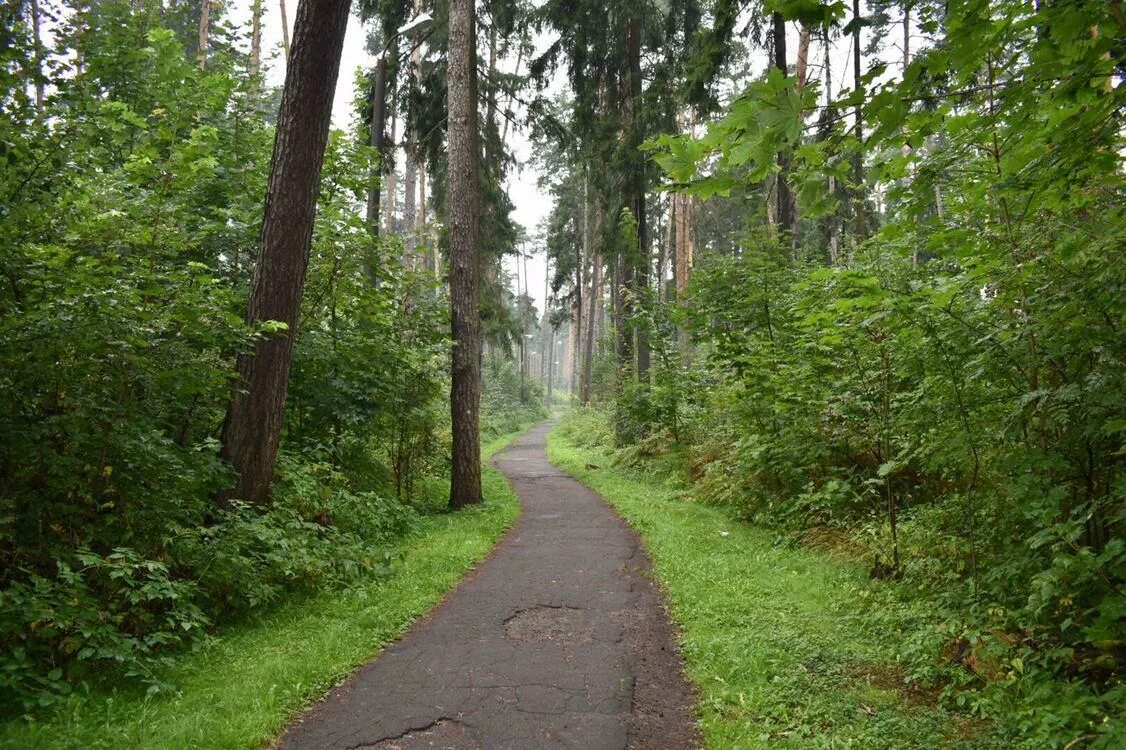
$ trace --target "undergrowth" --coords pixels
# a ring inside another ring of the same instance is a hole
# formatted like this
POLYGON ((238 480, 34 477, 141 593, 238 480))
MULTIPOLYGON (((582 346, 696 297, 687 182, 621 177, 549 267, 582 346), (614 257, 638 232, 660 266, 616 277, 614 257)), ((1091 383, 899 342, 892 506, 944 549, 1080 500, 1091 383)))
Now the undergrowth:
POLYGON ((968 689, 950 677, 952 655, 942 651, 934 613, 901 582, 873 579, 846 537, 810 535, 804 544, 795 537, 739 521, 732 509, 697 503, 691 482, 680 475, 674 455, 646 458, 635 451, 615 452, 608 448, 613 429, 606 415, 589 410, 569 412, 547 441, 550 460, 607 498, 642 535, 654 559, 656 573, 669 595, 673 616, 681 627, 688 673, 700 688, 702 725, 710 748, 801 747, 926 748, 1049 747, 1029 737, 1025 718, 1043 699, 1041 681, 1025 685, 1010 679, 1005 695, 968 689))

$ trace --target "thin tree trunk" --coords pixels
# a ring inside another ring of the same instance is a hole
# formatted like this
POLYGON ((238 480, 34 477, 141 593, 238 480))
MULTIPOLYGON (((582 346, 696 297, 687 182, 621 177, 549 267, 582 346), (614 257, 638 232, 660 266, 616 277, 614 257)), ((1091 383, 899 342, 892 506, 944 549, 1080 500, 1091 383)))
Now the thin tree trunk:
POLYGON ((550 327, 550 336, 547 383, 547 404, 549 408, 553 405, 554 375, 555 377, 555 349, 557 333, 555 327, 550 327))
POLYGON ((301 0, 298 7, 292 60, 287 69, 265 202, 260 256, 256 265, 246 320, 253 326, 270 320, 285 323, 286 330, 266 335, 256 341, 254 351, 239 355, 237 368, 242 387, 232 397, 223 428, 221 457, 231 464, 238 478, 235 487, 222 495, 223 500, 238 498, 258 506, 268 503, 284 415, 293 346, 308 262, 318 191, 341 55, 351 0, 301 0))
MULTIPOLYGON (((600 252, 593 252, 590 291, 588 297, 588 313, 586 323, 586 334, 584 338, 583 367, 580 390, 581 403, 585 405, 589 404, 591 396, 593 369, 594 343, 596 334, 595 325, 598 304, 601 292, 602 274, 602 261, 600 252)), ((603 216, 600 206, 595 215, 595 237, 601 237, 603 216)))
POLYGON ((799 45, 796 61, 796 86, 799 93, 803 90, 807 83, 808 61, 808 57, 811 35, 811 27, 803 25, 800 32, 799 45))
POLYGON ((252 24, 251 47, 250 72, 251 77, 256 76, 260 73, 261 55, 261 17, 262 13, 261 0, 253 0, 252 9, 252 24))
POLYGON ((672 276, 672 295, 675 299, 675 294, 679 287, 678 276, 678 256, 676 244, 677 234, 676 236, 677 221, 678 195, 674 192, 669 195, 665 242, 665 254, 668 258, 672 276))
POLYGON ((676 286, 677 298, 682 301, 686 298, 688 284, 694 259, 694 238, 692 224, 693 201, 690 195, 674 195, 677 202, 675 235, 676 239, 675 244, 677 256, 676 286))
MULTIPOLYGON (((649 240, 646 199, 646 174, 647 160, 640 150, 644 137, 641 108, 642 90, 641 52, 642 18, 635 14, 630 18, 627 28, 627 45, 629 57, 629 99, 631 135, 634 140, 634 160, 631 177, 633 210, 637 223, 637 247, 631 249, 635 256, 632 262, 631 274, 633 283, 631 289, 635 296, 643 296, 648 290, 650 273, 649 240)), ((650 365, 650 351, 647 332, 644 327, 639 326, 636 331, 637 353, 636 374, 640 382, 648 382, 650 365)))
POLYGON ((198 48, 197 61, 199 68, 204 69, 206 65, 209 44, 210 22, 211 0, 203 0, 201 7, 201 13, 198 28, 198 48))
POLYGON ((42 113, 45 106, 45 87, 43 77, 43 50, 41 36, 39 0, 31 0, 30 6, 33 36, 33 58, 35 79, 34 83, 36 107, 38 112, 42 113))
MULTIPOLYGON (((545 252, 544 306, 542 316, 542 331, 543 335, 541 345, 543 352, 541 359, 541 380, 545 380, 547 376, 547 361, 546 357, 547 347, 547 337, 550 328, 549 313, 550 277, 550 259, 545 252)), ((550 407, 550 389, 548 395, 548 404, 550 407)))
MULTIPOLYGON (((796 228, 793 201, 788 182, 790 163, 789 156, 784 152, 779 152, 777 156, 778 172, 776 182, 776 205, 775 216, 780 234, 784 242, 793 243, 796 228)), ((775 11, 772 15, 774 55, 774 65, 785 77, 788 69, 784 17, 775 11)))
POLYGON ((290 41, 288 19, 285 0, 279 0, 283 40, 283 50, 287 62, 290 54, 290 41))
MULTIPOLYGON (((855 135, 857 142, 857 149, 854 159, 854 173, 853 177, 855 185, 854 194, 854 236, 857 244, 863 242, 867 236, 866 197, 864 193, 863 142, 863 121, 862 106, 859 102, 855 108, 855 135)), ((854 91, 859 91, 862 77, 861 62, 860 0, 853 0, 853 22, 854 91)))
POLYGON ((481 333, 478 301, 480 271, 478 259, 478 161, 477 86, 475 9, 473 0, 451 0, 449 8, 448 78, 448 170, 451 332, 453 345, 451 377, 452 462, 451 466, 450 507, 454 509, 482 502, 479 421, 481 385, 481 333))
MULTIPOLYGON (((823 37, 824 47, 824 70, 825 104, 826 109, 831 108, 832 100, 831 54, 832 46, 826 29, 823 37)), ((837 213, 833 212, 826 217, 828 232, 830 263, 835 266, 839 261, 839 230, 837 213)), ((830 174, 827 187, 829 198, 832 199, 836 193, 836 177, 830 174)))
MULTIPOLYGON (((386 199, 383 207, 385 232, 388 236, 395 231, 394 222, 395 213, 397 206, 397 196, 398 192, 397 175, 392 158, 387 158, 387 164, 391 167, 386 172, 386 199)), ((386 154, 392 154, 396 148, 397 128, 397 109, 394 94, 391 99, 392 118, 389 143, 382 153, 386 154)))

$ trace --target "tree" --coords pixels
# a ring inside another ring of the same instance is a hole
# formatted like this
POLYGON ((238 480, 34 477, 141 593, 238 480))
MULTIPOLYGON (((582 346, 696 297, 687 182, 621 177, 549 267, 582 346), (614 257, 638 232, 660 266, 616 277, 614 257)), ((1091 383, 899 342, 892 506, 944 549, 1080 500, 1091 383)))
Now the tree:
POLYGON ((452 459, 449 507, 459 508, 482 501, 480 456, 479 413, 481 386, 481 328, 478 301, 479 291, 477 175, 478 153, 476 41, 473 0, 451 0, 449 11, 448 74, 448 196, 450 263, 450 306, 453 347, 451 370, 452 459))
POLYGON ((295 332, 307 268, 320 176, 328 135, 334 93, 351 0, 303 0, 298 7, 269 176, 261 236, 261 251, 254 274, 247 315, 248 324, 259 326, 273 322, 255 343, 253 350, 238 357, 239 388, 233 396, 224 425, 221 456, 231 463, 238 477, 234 488, 224 495, 259 505, 268 503, 284 413, 295 332))

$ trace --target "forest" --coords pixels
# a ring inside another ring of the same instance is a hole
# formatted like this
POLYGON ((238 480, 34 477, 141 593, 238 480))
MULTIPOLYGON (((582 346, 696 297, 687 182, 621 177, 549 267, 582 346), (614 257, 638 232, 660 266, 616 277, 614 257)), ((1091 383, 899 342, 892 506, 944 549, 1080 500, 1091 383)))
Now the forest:
POLYGON ((647 544, 681 641, 707 747, 1122 747, 1126 654, 1126 216, 1123 211, 1126 4, 1113 0, 301 0, 110 0, 2 0, 0 57, 0 747, 260 747, 430 608, 518 521, 517 493, 486 460, 529 426, 557 418, 546 455, 613 504, 647 544), (751 669, 737 653, 700 647, 698 627, 716 628, 715 643, 739 643, 753 614, 699 624, 701 614, 771 606, 706 588, 721 580, 792 574, 796 556, 846 575, 850 593, 830 618, 853 628, 878 676, 821 644, 764 694, 733 687, 751 669), (276 697, 235 728, 213 729, 190 711, 218 710, 187 687, 234 652, 276 697), (302 641, 331 609, 352 628, 291 678, 250 663, 272 638, 302 641), (843 723, 808 706, 802 692, 842 690, 860 671, 894 710, 869 697, 843 723), (701 519, 723 524, 741 558, 678 537, 701 519), (523 225, 523 207, 538 202, 543 218, 523 225))

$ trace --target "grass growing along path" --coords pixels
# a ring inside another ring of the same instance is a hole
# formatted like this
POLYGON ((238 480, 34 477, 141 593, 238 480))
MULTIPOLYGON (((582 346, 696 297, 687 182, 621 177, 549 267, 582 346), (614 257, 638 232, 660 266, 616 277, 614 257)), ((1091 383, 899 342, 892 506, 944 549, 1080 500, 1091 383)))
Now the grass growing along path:
POLYGON ((688 675, 700 687, 702 728, 710 748, 979 748, 988 746, 977 724, 936 707, 924 692, 908 690, 895 666, 887 661, 894 632, 879 632, 852 604, 867 588, 866 573, 860 566, 814 550, 777 546, 769 533, 732 520, 723 510, 684 500, 684 486, 611 465, 611 456, 568 441, 565 428, 548 435, 548 455, 553 463, 605 497, 643 537, 680 628, 688 675))
MULTIPOLYGON (((57 713, 42 721, 13 720, 0 727, 0 747, 9 748, 248 748, 261 746, 276 736, 301 709, 318 699, 434 605, 474 564, 484 557, 519 514, 518 500, 498 471, 487 467, 483 474, 485 505, 456 513, 425 517, 403 547, 403 558, 388 576, 277 608, 258 619, 228 627, 207 646, 181 656, 159 676, 177 687, 176 693, 145 696, 142 691, 130 689, 73 696, 57 713)), ((486 457, 506 446, 517 432, 492 440, 482 448, 486 457)))

